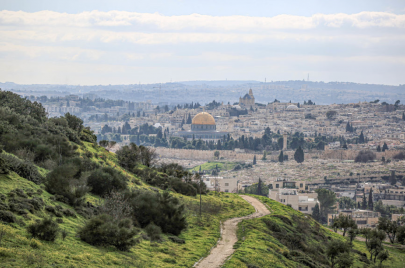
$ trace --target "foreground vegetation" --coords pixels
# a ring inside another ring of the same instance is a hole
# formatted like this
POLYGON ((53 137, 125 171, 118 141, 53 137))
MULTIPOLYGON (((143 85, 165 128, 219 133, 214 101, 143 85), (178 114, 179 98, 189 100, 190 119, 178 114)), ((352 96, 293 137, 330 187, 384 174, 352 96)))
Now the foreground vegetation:
MULTIPOLYGON (((331 267, 331 258, 328 252, 329 246, 332 242, 341 241, 348 245, 351 243, 344 237, 327 229, 311 218, 311 217, 266 197, 254 196, 269 207, 270 215, 260 218, 242 221, 239 225, 237 236, 239 241, 235 245, 236 250, 234 254, 227 262, 224 267, 331 267)), ((372 267, 379 264, 379 260, 375 264, 369 260, 370 255, 366 247, 365 242, 354 240, 352 245, 348 253, 345 258, 353 260, 353 267, 372 267)), ((389 253, 389 258, 382 264, 387 267, 403 267, 403 258, 405 251, 399 247, 386 247, 389 253)), ((336 264, 335 267, 349 267, 336 264)), ((337 261, 337 255, 334 260, 337 261)))
POLYGON ((255 210, 237 195, 208 193, 203 184, 178 164, 156 165, 153 150, 133 144, 123 148, 115 154, 98 145, 92 131, 83 127, 82 120, 68 113, 64 117, 48 119, 42 105, 21 98, 16 94, 0 91, 0 260, 3 267, 36 265, 34 266, 104 267, 108 266, 165 267, 191 266, 208 252, 218 239, 220 220, 250 214, 255 210), (202 194, 200 207, 198 193, 202 194))

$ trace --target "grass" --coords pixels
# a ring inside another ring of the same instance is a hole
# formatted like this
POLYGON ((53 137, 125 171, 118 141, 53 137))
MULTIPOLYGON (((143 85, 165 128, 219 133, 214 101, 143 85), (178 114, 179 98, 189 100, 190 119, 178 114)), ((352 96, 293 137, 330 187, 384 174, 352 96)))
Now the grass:
MULTIPOLYGON (((27 218, 17 215, 18 222, 9 224, 0 222, 0 232, 4 228, 5 234, 0 244, 0 267, 25 267, 29 266, 40 267, 145 267, 190 267, 201 258, 207 255, 211 249, 216 243, 220 235, 220 222, 226 219, 250 214, 254 212, 254 208, 244 200, 236 194, 220 193, 211 193, 202 197, 203 211, 202 218, 198 214, 199 196, 189 197, 174 193, 187 207, 186 214, 188 227, 178 237, 185 240, 185 244, 177 244, 168 239, 167 235, 163 235, 163 242, 153 243, 147 240, 142 240, 128 252, 121 252, 112 247, 94 247, 82 241, 76 236, 77 232, 86 221, 82 216, 72 217, 63 217, 63 223, 59 224, 60 228, 67 231, 68 235, 64 240, 59 236, 55 242, 38 241, 30 236, 26 230, 26 226, 50 214, 44 210, 38 211, 33 214, 29 213, 27 218), (212 207, 217 208, 217 213, 207 213, 212 207)), ((0 193, 5 195, 13 189, 35 190, 42 189, 43 193, 35 195, 42 198, 46 205, 59 205, 65 208, 74 209, 67 205, 50 199, 52 195, 45 191, 43 185, 37 185, 13 173, 7 175, 0 175, 0 193)), ((88 142, 77 150, 82 154, 90 151, 93 155, 92 160, 98 162, 104 166, 111 166, 124 172, 128 179, 131 187, 150 188, 134 175, 123 170, 118 166, 115 155, 100 147, 94 147, 88 142)), ((86 199, 94 204, 99 197, 88 193, 86 199)), ((45 174, 47 170, 41 170, 45 174)))
POLYGON ((217 167, 222 171, 233 170, 235 166, 239 164, 238 162, 234 162, 216 161, 210 161, 203 164, 190 169, 190 171, 199 171, 201 166, 201 170, 211 171, 217 167))
MULTIPOLYGON (((254 196, 270 208, 271 214, 261 218, 246 220, 239 223, 237 235, 239 240, 235 245, 236 250, 233 256, 227 261, 223 267, 229 268, 236 267, 306 267, 305 263, 310 263, 315 267, 326 267, 325 259, 321 255, 325 248, 325 242, 334 239, 347 239, 342 236, 333 232, 319 224, 310 217, 285 205, 265 197, 254 196), (288 233, 297 234, 303 234, 306 246, 296 249, 292 249, 287 246, 288 242, 281 242, 277 237, 276 233, 269 230, 265 222, 273 222, 288 233), (290 220, 292 225, 287 224, 290 220)), ((403 267, 403 262, 405 257, 403 249, 384 247, 390 251, 390 258, 382 264, 387 267, 403 267)), ((370 256, 363 241, 353 241, 353 249, 366 254, 368 259, 370 256)), ((353 253, 354 259, 354 267, 369 267, 370 265, 365 263, 360 255, 353 253)))

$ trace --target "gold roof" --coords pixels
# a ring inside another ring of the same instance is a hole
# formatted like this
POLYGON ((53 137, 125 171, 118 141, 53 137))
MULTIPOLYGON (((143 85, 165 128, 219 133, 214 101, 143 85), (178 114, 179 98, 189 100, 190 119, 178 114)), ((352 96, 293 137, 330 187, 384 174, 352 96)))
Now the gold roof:
POLYGON ((206 112, 200 112, 202 113, 198 113, 192 120, 192 124, 207 125, 215 125, 215 120, 213 117, 213 116, 206 112))

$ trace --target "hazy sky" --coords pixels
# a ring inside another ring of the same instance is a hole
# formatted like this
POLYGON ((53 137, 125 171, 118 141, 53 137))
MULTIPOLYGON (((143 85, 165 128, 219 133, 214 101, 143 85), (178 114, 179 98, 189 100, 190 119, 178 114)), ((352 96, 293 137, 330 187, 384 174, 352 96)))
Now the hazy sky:
POLYGON ((111 1, 94 0, 68 1, 38 1, 0 0, 0 82, 76 84, 121 84, 197 80, 289 80, 306 79, 308 72, 312 81, 345 81, 399 85, 405 83, 405 1, 355 1, 307 1, 254 1, 202 0, 154 1, 119 0, 111 1))

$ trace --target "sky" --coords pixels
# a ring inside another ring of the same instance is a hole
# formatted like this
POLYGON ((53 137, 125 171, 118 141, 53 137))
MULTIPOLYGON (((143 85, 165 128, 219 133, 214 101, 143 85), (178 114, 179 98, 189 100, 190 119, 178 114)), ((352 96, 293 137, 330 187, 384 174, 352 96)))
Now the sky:
POLYGON ((217 0, 177 0, 155 1, 117 0, 113 1, 73 0, 68 1, 54 0, 46 1, 0 0, 0 82, 13 82, 23 84, 60 84, 83 85, 157 83, 197 80, 243 80, 274 81, 307 79, 308 73, 310 81, 341 81, 396 85, 405 83, 405 1, 342 0, 338 1, 299 0, 280 1, 262 0, 239 1, 217 0))

